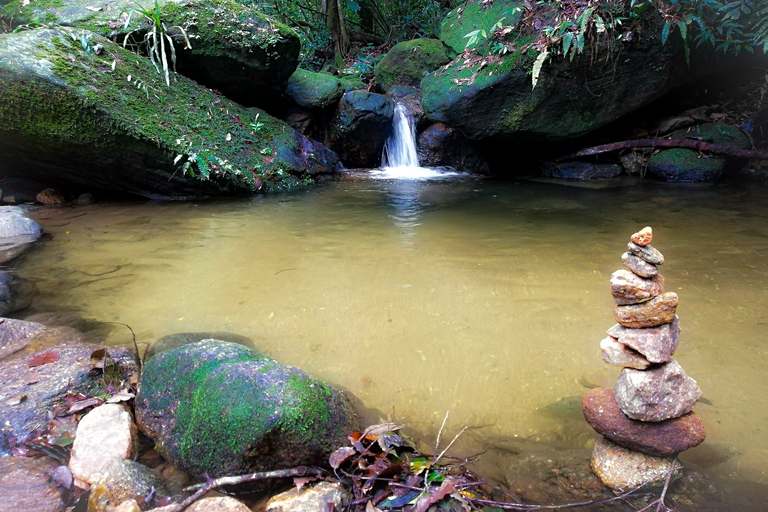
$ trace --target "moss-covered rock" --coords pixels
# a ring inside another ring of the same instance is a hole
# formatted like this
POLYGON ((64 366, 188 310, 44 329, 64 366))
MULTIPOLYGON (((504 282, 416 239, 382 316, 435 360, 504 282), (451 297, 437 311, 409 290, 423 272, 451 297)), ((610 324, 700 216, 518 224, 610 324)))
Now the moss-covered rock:
POLYGON ((156 442, 160 453, 182 469, 195 477, 233 475, 304 465, 327 465, 328 454, 346 443, 346 436, 358 427, 357 420, 347 399, 340 393, 296 368, 283 365, 253 350, 237 344, 214 340, 205 340, 158 354, 145 364, 136 399, 136 417, 139 427, 156 442))
POLYGON ((82 30, 60 28, 0 35, 0 147, 4 155, 0 167, 4 176, 21 176, 79 183, 96 190, 108 190, 154 198, 196 196, 251 192, 266 188, 290 186, 309 180, 315 174, 332 172, 339 161, 336 154, 304 137, 282 122, 257 109, 247 109, 175 73, 169 88, 149 60, 134 54, 114 43, 92 33, 84 40, 82 30))
POLYGON ((749 140, 739 127, 724 123, 704 123, 675 131, 672 135, 672 138, 689 138, 699 140, 737 149, 749 149, 751 145, 749 140))
POLYGON ((517 0, 495 0, 491 2, 474 1, 463 3, 447 15, 442 24, 440 38, 444 43, 458 53, 463 52, 467 48, 477 48, 487 43, 493 32, 493 27, 498 23, 507 26, 514 26, 519 20, 523 7, 524 2, 517 0), (476 33, 476 37, 471 36, 476 33))
POLYGON ((394 101, 389 97, 379 94, 356 90, 344 94, 338 105, 331 123, 330 137, 331 141, 331 148, 339 154, 343 163, 348 167, 376 167, 380 165, 382 151, 385 143, 392 131, 392 120, 394 112, 394 101))
POLYGON ((282 93, 289 78, 296 68, 300 47, 298 36, 293 30, 262 13, 240 3, 228 0, 157 0, 111 0, 13 0, 0 9, 1 17, 13 25, 24 24, 63 25, 91 31, 123 43, 130 34, 128 47, 147 52, 140 43, 144 35, 152 28, 153 20, 142 12, 159 18, 174 38, 179 72, 247 106, 257 106, 268 109, 282 93))
POLYGON ((400 85, 419 87, 422 78, 427 74, 446 64, 451 60, 446 52, 446 48, 440 40, 424 38, 398 43, 375 65, 374 74, 378 85, 387 91, 393 86, 400 85))
POLYGON ((661 151, 650 158, 648 162, 648 173, 655 178, 670 182, 700 183, 717 181, 721 176, 725 167, 725 161, 718 158, 708 158, 693 150, 682 148, 675 148, 661 151))
POLYGON ((306 108, 324 108, 336 102, 340 98, 343 93, 341 82, 335 77, 328 73, 317 73, 302 69, 298 69, 291 76, 288 81, 286 92, 289 97, 298 105, 306 108))

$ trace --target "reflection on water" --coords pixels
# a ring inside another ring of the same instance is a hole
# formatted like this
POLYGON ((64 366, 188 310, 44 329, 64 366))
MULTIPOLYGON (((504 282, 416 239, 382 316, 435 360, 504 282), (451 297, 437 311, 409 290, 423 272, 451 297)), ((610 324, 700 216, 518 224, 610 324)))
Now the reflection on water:
POLYGON ((21 273, 37 281, 41 292, 33 309, 77 312, 85 317, 128 323, 144 342, 178 331, 230 331, 251 337, 265 353, 353 391, 367 406, 384 414, 394 409, 398 418, 427 437, 434 435, 448 409, 451 413, 446 437, 466 426, 472 427, 464 436, 467 450, 516 439, 557 448, 585 448, 595 437, 580 414, 577 397, 589 386, 613 386, 619 371, 602 363, 597 345, 613 322, 609 277, 619 267, 628 236, 647 224, 654 227, 655 244, 665 255, 666 288, 680 295, 681 344, 675 356, 700 385, 707 400, 696 407, 708 429, 708 441, 685 456, 720 477, 768 483, 767 457, 768 321, 768 193, 765 189, 644 187, 616 190, 588 190, 532 184, 504 184, 466 179, 457 181, 380 181, 332 183, 310 191, 241 201, 97 206, 37 212, 38 219, 53 237, 27 258, 21 273))

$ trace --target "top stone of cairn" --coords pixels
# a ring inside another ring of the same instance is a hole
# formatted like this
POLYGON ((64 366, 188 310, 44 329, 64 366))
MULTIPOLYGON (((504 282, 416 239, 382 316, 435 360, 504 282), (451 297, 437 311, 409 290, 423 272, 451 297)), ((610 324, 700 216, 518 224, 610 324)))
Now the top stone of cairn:
POLYGON ((653 236, 652 227, 646 227, 635 233, 631 237, 631 241, 639 246, 644 247, 652 243, 653 236))

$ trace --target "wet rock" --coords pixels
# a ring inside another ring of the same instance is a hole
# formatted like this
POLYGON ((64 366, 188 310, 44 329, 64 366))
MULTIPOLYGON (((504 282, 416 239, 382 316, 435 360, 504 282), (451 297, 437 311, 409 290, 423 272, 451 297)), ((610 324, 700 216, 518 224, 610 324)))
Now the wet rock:
POLYGON ((662 265, 664 262, 664 257, 661 252, 650 245, 642 246, 636 244, 630 241, 628 244, 628 249, 631 253, 649 263, 655 265, 662 265))
POLYGON ((392 122, 394 111, 394 101, 389 97, 379 94, 362 91, 352 91, 344 94, 339 103, 331 123, 330 137, 331 149, 337 152, 345 166, 350 168, 375 167, 380 166, 382 151, 385 143, 392 131, 392 122))
POLYGON ((392 86, 401 85, 419 87, 422 79, 427 74, 450 62, 451 58, 447 54, 447 49, 440 40, 427 38, 421 38, 408 41, 404 41, 397 44, 375 65, 374 72, 377 85, 381 86, 384 91, 388 91, 392 86))
POLYGON ((611 292, 616 303, 620 305, 636 304, 654 297, 663 293, 664 280, 661 275, 657 275, 649 279, 643 278, 627 270, 622 269, 614 272, 611 277, 611 292))
POLYGON ((295 488, 272 497, 266 505, 266 512, 325 512, 329 506, 336 510, 342 510, 351 500, 351 494, 339 483, 321 482, 313 486, 297 492, 295 488))
POLYGON ((553 164, 549 163, 542 168, 542 175, 547 177, 571 180, 586 180, 616 178, 624 174, 621 166, 613 164, 594 164, 590 162, 577 161, 553 164))
POLYGON ((619 156, 620 162, 626 173, 632 176, 639 175, 643 175, 646 167, 645 158, 642 152, 633 151, 619 156))
POLYGON ((69 467, 73 475, 76 479, 89 484, 95 482, 100 476, 105 465, 112 459, 129 459, 134 457, 136 429, 131 414, 126 406, 119 404, 103 404, 87 413, 79 422, 71 452, 69 467))
POLYGON ((600 345, 602 358, 607 363, 615 366, 632 368, 641 370, 646 368, 652 364, 641 354, 627 346, 619 342, 617 338, 609 336, 601 341, 600 345))
MULTIPOLYGON (((41 352, 31 354, 25 353, 29 348, 38 344, 38 338, 45 337, 47 332, 57 333, 56 329, 46 329, 31 340, 29 347, 0 362, 0 436, 0 440, 15 438, 23 441, 32 431, 45 429, 48 421, 48 414, 68 392, 80 392, 87 393, 104 388, 104 375, 94 369, 90 359, 91 353, 102 346, 74 342, 64 343, 65 339, 58 337, 58 344, 45 351, 54 354, 57 359, 31 368, 30 364, 41 352), (21 401, 11 400, 15 397, 24 397, 21 401)), ((138 373, 138 360, 131 349, 122 347, 109 347, 109 353, 114 362, 109 368, 108 380, 118 387, 121 380, 130 381, 133 374, 138 373)))
POLYGON ((628 346, 643 355, 649 361, 653 363, 664 363, 669 361, 677 348, 680 330, 679 323, 679 317, 675 316, 671 323, 649 328, 629 329, 617 324, 608 331, 609 336, 616 338, 620 343, 628 346))
POLYGON ((27 346, 31 340, 36 335, 46 328, 44 325, 36 322, 32 322, 8 318, 0 318, 0 359, 16 352, 27 346))
POLYGON ((602 436, 596 443, 590 464, 593 471, 606 486, 621 492, 626 492, 650 481, 661 482, 665 479, 672 466, 675 457, 655 457, 625 448, 602 436))
POLYGON ((629 252, 622 253, 622 260, 625 266, 634 273, 641 277, 647 278, 651 278, 658 275, 658 269, 655 265, 651 264, 629 252))
POLYGON ((54 470, 57 465, 53 460, 46 457, 36 459, 24 457, 0 457, 0 508, 0 512, 59 512, 65 509, 60 492, 47 473, 54 470))
POLYGON ((672 322, 675 317, 675 313, 678 302, 678 297, 676 293, 672 292, 667 292, 645 302, 640 304, 617 306, 614 311, 616 321, 624 327, 635 328, 641 328, 654 327, 672 322))
POLYGON ((132 460, 110 458, 100 469, 97 478, 90 489, 90 495, 88 499, 88 512, 104 512, 111 511, 111 507, 132 499, 151 505, 161 499, 171 496, 163 484, 152 472, 149 468, 132 460))
POLYGON ((1 270, 0 273, 0 315, 4 315, 13 312, 21 310, 30 306, 34 296, 37 292, 37 287, 32 281, 17 276, 14 272, 1 270))
POLYGON ((253 341, 249 338, 238 334, 221 331, 206 331, 202 332, 189 332, 175 333, 164 336, 152 344, 147 350, 144 355, 145 362, 160 353, 165 352, 181 346, 187 345, 208 339, 212 339, 234 343, 250 348, 255 348, 253 341))
POLYGON ((86 205, 95 203, 95 198, 93 194, 89 193, 83 193, 79 195, 78 195, 76 199, 75 198, 75 203, 79 205, 86 205))
POLYGON ((49 206, 64 206, 67 202, 65 198, 61 193, 54 189, 50 188, 46 188, 40 192, 36 196, 36 201, 44 205, 49 206))
POLYGON ((32 243, 38 239, 42 234, 42 228, 34 221, 26 216, 22 208, 15 206, 0 206, 0 265, 12 260, 30 248, 32 243))
POLYGON ((317 73, 302 69, 298 69, 289 78, 286 90, 286 94, 298 105, 305 108, 325 108, 337 102, 342 95, 343 91, 340 81, 334 76, 328 73, 317 73))
POLYGON ((141 509, 138 503, 135 499, 130 499, 119 504, 112 512, 141 512, 141 509))
POLYGON ((235 498, 223 496, 224 497, 211 497, 205 498, 194 503, 185 510, 185 512, 251 512, 251 510, 243 503, 235 499, 235 498))
POLYGON ((343 395, 297 368, 285 366, 251 349, 237 344, 208 339, 158 354, 146 363, 142 374, 135 409, 138 426, 156 443, 161 455, 195 478, 235 475, 301 465, 325 465, 330 453, 347 441, 346 435, 357 428, 357 420, 350 404, 343 395))
POLYGON ((467 139, 460 132, 440 123, 433 123, 419 134, 417 142, 417 152, 420 164, 429 167, 449 166, 460 172, 479 174, 489 174, 489 165, 472 142, 467 139))
POLYGON ((661 151, 653 155, 648 161, 648 174, 653 177, 668 182, 693 183, 711 183, 720 179, 725 168, 725 160, 718 158, 703 158, 700 152, 684 148, 675 148, 661 151))
POLYGON ((630 240, 634 243, 639 246, 644 247, 652 243, 653 237, 652 227, 645 227, 638 232, 631 235, 630 240))
POLYGON ((691 411, 701 395, 701 391, 695 380, 688 376, 683 369, 674 359, 668 362, 643 371, 625 368, 621 373, 614 389, 616 401, 622 411, 631 418, 642 421, 655 422, 678 417, 691 411))
POLYGON ((593 389, 583 396, 582 407, 587 422, 600 434, 623 447, 657 457, 671 456, 698 445, 703 442, 706 436, 702 421, 693 411, 676 418, 658 422, 648 422, 632 420, 624 414, 616 403, 613 389, 593 389))

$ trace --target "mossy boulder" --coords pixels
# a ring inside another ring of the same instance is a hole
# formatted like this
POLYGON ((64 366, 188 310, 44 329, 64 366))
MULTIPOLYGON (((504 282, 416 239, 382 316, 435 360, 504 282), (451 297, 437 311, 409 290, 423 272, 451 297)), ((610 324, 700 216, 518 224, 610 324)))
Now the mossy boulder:
POLYGON ((338 101, 343 93, 343 89, 340 80, 328 73, 317 73, 302 69, 298 69, 290 77, 287 84, 286 93, 297 105, 307 108, 324 108, 329 106, 338 101))
POLYGON ((519 0, 494 0, 493 2, 477 1, 462 3, 460 7, 453 10, 446 16, 441 26, 440 39, 457 53, 461 53, 466 48, 476 48, 487 44, 492 35, 494 26, 499 22, 505 26, 513 26, 518 22, 525 3, 519 0))
POLYGON ((662 151, 652 156, 648 162, 648 174, 656 178, 670 182, 699 183, 716 181, 721 177, 725 167, 725 161, 719 158, 705 157, 699 152, 683 148, 675 148, 662 151))
POLYGON ((190 197, 254 192, 264 189, 296 185, 311 179, 315 174, 334 172, 339 157, 326 148, 300 135, 286 124, 257 109, 247 109, 175 73, 168 87, 151 62, 92 32, 83 45, 83 30, 59 28, 0 35, 0 150, 4 154, 0 164, 1 174, 86 185, 90 189, 129 193, 151 198, 190 197))
POLYGON ((210 339, 186 345, 158 354, 145 364, 136 399, 136 419, 139 426, 154 441, 159 452, 180 468, 197 478, 232 475, 305 465, 327 466, 329 453, 348 442, 346 436, 358 427, 356 417, 349 402, 342 394, 297 368, 284 365, 254 350, 238 344, 210 339))
POLYGON ((711 143, 736 149, 749 149, 751 146, 750 141, 740 128, 734 125, 723 123, 704 123, 675 131, 672 135, 672 138, 689 138, 711 143))
MULTIPOLYGON (((296 68, 300 47, 298 35, 290 28, 248 6, 228 0, 158 0, 156 12, 175 42, 178 72, 222 93, 226 96, 247 106, 256 106, 269 109, 281 95, 290 76, 296 68)), ((130 35, 127 46, 146 53, 146 48, 140 42, 152 26, 152 21, 140 11, 155 15, 154 0, 38 0, 31 2, 24 0, 13 0, 0 9, 1 16, 11 25, 32 24, 61 25, 88 30, 122 43, 130 35)))
POLYGON ((376 82, 384 91, 388 91, 392 86, 399 85, 418 87, 423 77, 427 74, 446 64, 451 60, 447 53, 446 48, 440 40, 425 38, 398 43, 375 65, 374 72, 376 82))
POLYGON ((394 101, 389 97, 379 94, 355 90, 344 94, 338 105, 331 123, 330 137, 332 149, 338 153, 343 163, 348 167, 376 167, 380 165, 382 152, 385 142, 392 132, 392 121, 394 113, 394 101))

